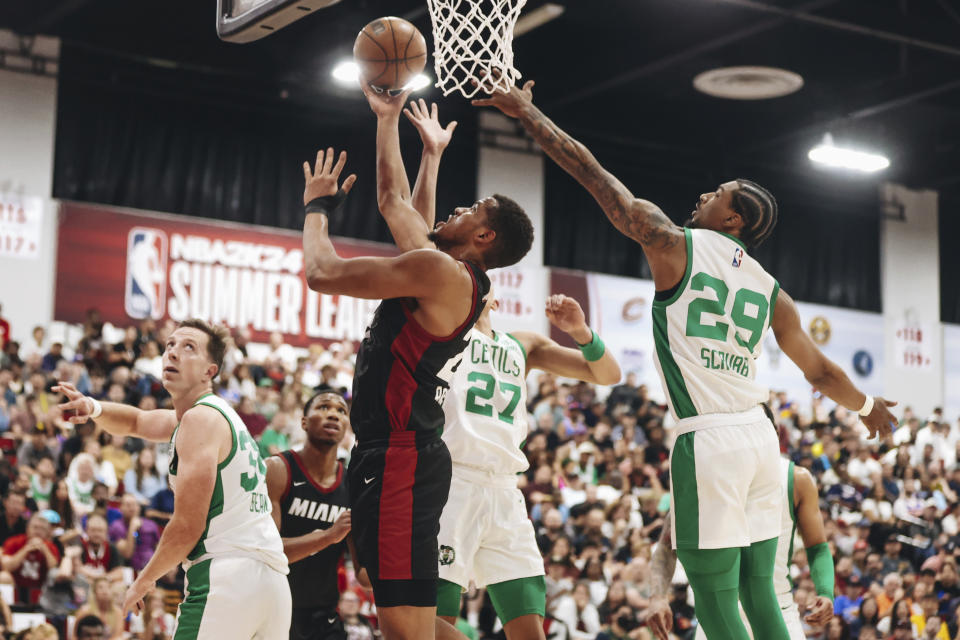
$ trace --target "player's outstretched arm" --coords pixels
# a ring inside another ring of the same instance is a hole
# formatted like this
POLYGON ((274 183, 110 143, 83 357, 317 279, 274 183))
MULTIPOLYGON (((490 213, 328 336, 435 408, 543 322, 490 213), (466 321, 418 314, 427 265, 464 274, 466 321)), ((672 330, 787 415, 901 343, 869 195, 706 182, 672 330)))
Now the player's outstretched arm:
POLYGON ((869 414, 861 417, 872 438, 879 433, 883 437, 889 436, 897 421, 887 408, 897 404, 879 397, 870 398, 856 388, 842 369, 822 353, 802 326, 795 303, 784 290, 780 288, 774 311, 771 326, 780 348, 801 370, 812 385, 839 404, 854 412, 869 408, 869 414))
POLYGON ((176 453, 178 457, 177 481, 179 487, 189 487, 189 490, 176 491, 173 516, 165 528, 153 556, 127 591, 123 607, 123 615, 142 606, 141 600, 153 587, 157 580, 184 560, 200 539, 204 531, 212 497, 217 478, 220 446, 229 427, 217 410, 202 405, 190 409, 183 415, 176 441, 176 453))
POLYGON ((109 402, 100 402, 82 394, 70 383, 61 381, 51 390, 64 394, 69 401, 57 406, 61 411, 74 413, 67 418, 71 423, 81 424, 93 419, 98 426, 115 435, 130 435, 157 442, 169 441, 177 425, 176 413, 172 410, 159 410, 145 411, 129 405, 109 402), (98 404, 101 412, 97 413, 98 404))
POLYGON ((509 93, 496 92, 486 99, 476 99, 471 102, 476 106, 491 106, 516 119, 550 157, 591 193, 609 219, 620 232, 642 245, 655 277, 661 272, 665 280, 676 274, 676 278, 665 286, 671 286, 682 277, 686 261, 686 247, 683 230, 672 222, 657 205, 647 200, 637 198, 614 176, 604 169, 588 149, 561 129, 540 111, 532 102, 533 81, 529 81, 521 88, 513 87, 509 93))
MULTIPOLYGON (((350 511, 346 510, 340 515, 335 523, 327 530, 317 530, 301 536, 282 538, 284 552, 289 563, 298 561, 342 540, 350 532, 350 511)), ((271 456, 266 461, 267 470, 266 479, 269 498, 272 506, 271 515, 279 532, 281 528, 282 512, 281 502, 288 485, 289 475, 286 464, 279 456, 271 456)))
POLYGON ((676 568, 677 556, 672 547, 671 526, 672 520, 668 511, 666 515, 658 544, 651 558, 650 568, 651 596, 648 611, 647 624, 658 640, 668 640, 669 634, 672 629, 673 615, 668 599, 670 585, 676 568))
MULTIPOLYGON (((432 248, 433 244, 426 238, 432 226, 415 208, 401 154, 398 129, 400 114, 410 91, 391 97, 387 92, 377 93, 368 86, 362 86, 371 108, 377 116, 377 197, 378 207, 391 232, 398 247, 404 252, 420 248, 432 248)), ((439 158, 437 156, 433 179, 439 167, 439 158)), ((421 174, 424 169, 421 165, 421 174)))
POLYGON ((815 481, 809 471, 802 467, 794 466, 794 496, 790 496, 796 503, 796 518, 800 534, 803 541, 817 595, 815 601, 805 619, 811 626, 820 627, 826 625, 833 614, 833 599, 835 587, 834 562, 827 543, 819 502, 819 497, 815 481))
POLYGON ((347 194, 356 180, 356 175, 351 175, 339 186, 339 178, 346 161, 346 152, 341 152, 334 165, 334 149, 318 152, 316 164, 312 170, 308 162, 303 165, 306 184, 304 195, 306 210, 303 233, 304 267, 308 286, 313 290, 333 294, 345 294, 360 298, 377 299, 408 297, 440 299, 451 292, 457 285, 469 282, 469 275, 461 264, 442 252, 424 249, 409 252, 395 258, 378 258, 366 257, 343 259, 338 256, 329 237, 329 216, 337 215, 347 194))
POLYGON ((417 101, 411 101, 403 113, 419 132, 423 146, 420 167, 412 195, 412 205, 422 217, 428 230, 433 229, 436 218, 436 191, 440 162, 443 152, 450 142, 458 122, 452 120, 445 128, 440 124, 437 103, 431 103, 429 110, 424 99, 417 101))
POLYGON ((513 334, 523 345, 526 351, 528 369, 540 369, 560 376, 574 378, 596 384, 611 385, 620 381, 621 375, 619 364, 597 335, 586 323, 582 309, 576 300, 562 294, 550 296, 545 303, 545 313, 552 324, 569 335, 580 346, 579 350, 561 346, 551 339, 535 333, 519 332, 513 334))

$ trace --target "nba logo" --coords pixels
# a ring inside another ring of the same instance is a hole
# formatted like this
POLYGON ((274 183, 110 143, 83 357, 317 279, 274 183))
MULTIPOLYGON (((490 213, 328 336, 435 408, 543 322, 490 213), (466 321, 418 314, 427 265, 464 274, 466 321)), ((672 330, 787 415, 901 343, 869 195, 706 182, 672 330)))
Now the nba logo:
POLYGON ((743 250, 739 247, 735 249, 735 250, 732 262, 732 266, 739 268, 741 266, 743 255, 743 250))
POLYGON ((125 311, 131 318, 140 319, 147 318, 160 319, 164 315, 166 286, 167 246, 167 238, 164 232, 156 229, 138 227, 130 230, 128 237, 128 248, 125 287, 125 311))

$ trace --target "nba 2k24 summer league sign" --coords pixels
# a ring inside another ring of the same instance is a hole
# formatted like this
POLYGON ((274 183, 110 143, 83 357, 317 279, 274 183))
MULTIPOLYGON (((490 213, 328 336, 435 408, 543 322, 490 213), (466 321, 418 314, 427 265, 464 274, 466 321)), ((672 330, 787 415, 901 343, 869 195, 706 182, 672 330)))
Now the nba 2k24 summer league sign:
POLYGON ((8 193, 0 193, 0 256, 17 258, 34 259, 38 257, 41 239, 41 233, 43 214, 43 199, 38 197, 24 196, 8 193))
MULTIPOLYGON (((251 327, 256 341, 265 341, 269 332, 280 331, 289 345, 306 346, 315 341, 360 340, 379 301, 321 294, 308 289, 304 278, 301 234, 296 232, 168 215, 144 215, 116 209, 63 202, 61 209, 56 286, 55 319, 68 322, 82 323, 87 309, 98 308, 104 321, 123 327, 145 318, 183 320, 193 316, 232 327, 251 327)), ((396 255, 390 246, 338 240, 334 243, 340 257, 396 255)))

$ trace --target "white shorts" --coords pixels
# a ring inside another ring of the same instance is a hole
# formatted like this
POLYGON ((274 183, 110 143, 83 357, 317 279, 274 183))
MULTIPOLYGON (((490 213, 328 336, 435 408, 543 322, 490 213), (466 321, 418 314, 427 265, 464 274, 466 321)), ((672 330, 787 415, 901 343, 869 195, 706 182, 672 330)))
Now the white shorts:
POLYGON ((194 563, 186 572, 185 599, 178 608, 177 622, 172 640, 217 640, 227 638, 238 640, 288 640, 292 609, 292 602, 287 577, 261 561, 242 557, 218 557, 194 563))
POLYGON ((774 427, 762 413, 754 410, 743 414, 731 414, 732 420, 745 415, 757 421, 738 425, 712 426, 680 434, 671 452, 671 482, 673 547, 683 549, 711 549, 745 547, 755 542, 776 538, 780 535, 782 490, 779 443, 774 427))
POLYGON ((454 464, 449 496, 440 519, 439 548, 439 577, 467 589, 471 580, 479 587, 517 579, 544 575, 544 564, 536 542, 535 532, 526 510, 525 500, 517 485, 515 476, 489 474, 454 464))
MULTIPOLYGON (((790 640, 806 640, 796 603, 791 603, 790 606, 781 609, 788 632, 790 640)), ((741 606, 740 608, 740 614, 749 636, 753 638, 751 627, 741 606)), ((704 631, 702 625, 698 625, 695 636, 695 640, 708 640, 704 631)))

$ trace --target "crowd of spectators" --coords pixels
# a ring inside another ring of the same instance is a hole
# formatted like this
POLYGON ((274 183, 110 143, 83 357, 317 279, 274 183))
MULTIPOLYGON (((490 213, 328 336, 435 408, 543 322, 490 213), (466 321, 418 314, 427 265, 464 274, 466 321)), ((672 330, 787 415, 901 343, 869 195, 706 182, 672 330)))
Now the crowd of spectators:
MULTIPOLYGON (((170 406, 161 384, 161 346, 174 325, 149 321, 121 330, 108 326, 91 310, 77 344, 50 343, 42 326, 23 345, 7 339, 0 353, 0 545, 0 623, 9 634, 15 613, 40 613, 48 622, 18 636, 42 639, 75 626, 75 636, 167 640, 184 586, 181 571, 168 573, 139 615, 122 618, 119 607, 127 584, 150 557, 174 506, 167 480, 170 446, 106 434, 91 423, 71 426, 56 408, 61 399, 50 390, 57 380, 71 381, 85 395, 148 409, 170 406)), ((772 392, 769 404, 777 423, 783 453, 812 472, 820 488, 822 515, 836 567, 835 616, 825 629, 806 629, 809 640, 960 639, 960 541, 957 518, 960 490, 960 421, 952 424, 937 410, 922 416, 905 407, 899 427, 885 442, 868 441, 857 416, 814 394, 801 400, 772 392)), ((535 372, 529 379, 528 405, 530 430, 524 449, 531 467, 519 480, 544 560, 548 599, 547 638, 576 640, 650 639, 644 618, 651 597, 650 560, 669 508, 669 419, 666 411, 632 375, 611 390, 535 372)), ((303 402, 317 390, 334 389, 349 396, 355 346, 347 342, 296 350, 275 333, 266 344, 253 344, 248 330, 234 332, 215 391, 233 404, 266 457, 300 444, 305 434, 299 427, 303 402)), ((351 640, 373 637, 377 625, 370 595, 355 584, 348 564, 341 573, 341 609, 351 640)), ((504 637, 484 590, 473 590, 465 596, 463 629, 474 637, 504 637)), ((680 569, 670 595, 676 638, 692 640, 697 624, 693 600, 680 569)), ((814 593, 800 541, 790 568, 801 613, 814 593)), ((348 461, 353 438, 349 431, 339 454, 348 461)))

